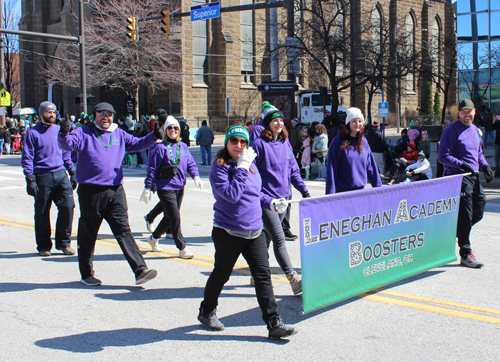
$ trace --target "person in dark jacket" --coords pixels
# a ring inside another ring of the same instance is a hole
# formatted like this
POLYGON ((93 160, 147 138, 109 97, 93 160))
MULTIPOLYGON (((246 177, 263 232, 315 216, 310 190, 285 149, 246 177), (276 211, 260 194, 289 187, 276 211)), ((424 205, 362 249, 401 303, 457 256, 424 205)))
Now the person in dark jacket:
POLYGON ((486 112, 483 118, 482 117, 483 135, 483 147, 486 149, 487 145, 488 135, 492 140, 494 144, 495 142, 495 138, 493 124, 493 116, 490 108, 486 108, 485 111, 486 112))
POLYGON ((181 142, 184 142, 189 148, 190 144, 190 133, 189 128, 190 128, 186 121, 187 120, 181 120, 180 123, 180 132, 181 142))
POLYGON ((396 154, 399 155, 405 151, 407 148, 409 142, 410 144, 410 140, 407 134, 407 129, 403 129, 401 132, 401 138, 399 139, 398 140, 395 147, 396 154))
POLYGON ((500 117, 497 112, 495 112, 493 122, 493 129, 496 130, 495 139, 495 152, 494 156, 495 162, 495 170, 494 177, 499 177, 500 175, 500 161, 499 163, 500 157, 500 117))
POLYGON ((380 129, 380 125, 376 120, 372 124, 372 130, 366 137, 371 150, 376 162, 378 168, 379 174, 384 174, 384 166, 385 164, 384 157, 386 150, 389 150, 389 147, 386 142, 380 129))
POLYGON ((207 121, 203 119, 202 125, 198 130, 196 137, 196 144, 200 146, 200 148, 202 159, 202 165, 211 165, 211 146, 213 143, 215 138, 212 129, 207 125, 207 121))

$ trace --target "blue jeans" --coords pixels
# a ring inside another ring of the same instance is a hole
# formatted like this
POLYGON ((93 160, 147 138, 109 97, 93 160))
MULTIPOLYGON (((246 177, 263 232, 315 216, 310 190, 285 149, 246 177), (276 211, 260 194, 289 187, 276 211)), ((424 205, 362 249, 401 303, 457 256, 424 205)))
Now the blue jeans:
POLYGON ((500 167, 499 163, 500 155, 500 144, 495 144, 495 152, 494 156, 495 164, 495 169, 497 173, 500 173, 500 167))
POLYGON ((144 150, 140 152, 141 160, 142 160, 142 164, 147 165, 148 165, 148 159, 147 150, 144 150))
POLYGON ((201 155, 203 164, 211 164, 211 145, 206 145, 208 146, 200 146, 201 155))
POLYGON ((495 140, 495 131, 493 130, 484 130, 483 133, 483 147, 486 147, 487 143, 488 135, 489 135, 493 142, 494 144, 495 140))
POLYGON ((1 139, 0 142, 0 155, 4 154, 3 153, 3 149, 5 140, 1 139))

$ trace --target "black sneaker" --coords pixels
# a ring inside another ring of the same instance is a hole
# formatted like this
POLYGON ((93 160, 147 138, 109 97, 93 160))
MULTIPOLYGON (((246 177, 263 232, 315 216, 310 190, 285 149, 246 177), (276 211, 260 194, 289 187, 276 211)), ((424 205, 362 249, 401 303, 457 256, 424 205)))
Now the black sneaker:
POLYGON ((102 284, 102 281, 98 279, 93 276, 90 276, 84 279, 82 278, 80 281, 81 283, 86 285, 89 286, 98 286, 102 284))
POLYGON ((155 278, 157 275, 157 271, 153 269, 149 270, 150 269, 144 269, 138 277, 136 277, 136 285, 144 284, 145 283, 150 280, 155 278))
POLYGON ((202 314, 201 308, 198 317, 198 319, 208 330, 213 331, 221 331, 225 329, 224 325, 219 321, 216 315, 216 310, 214 310, 207 314, 202 314))
POLYGON ((290 241, 296 240, 299 237, 291 232, 292 231, 287 230, 286 232, 285 230, 285 240, 290 241))
POLYGON ((267 322, 269 333, 268 338, 273 340, 277 340, 286 337, 296 334, 299 331, 295 327, 286 325, 282 322, 282 318, 279 315, 272 318, 267 322))

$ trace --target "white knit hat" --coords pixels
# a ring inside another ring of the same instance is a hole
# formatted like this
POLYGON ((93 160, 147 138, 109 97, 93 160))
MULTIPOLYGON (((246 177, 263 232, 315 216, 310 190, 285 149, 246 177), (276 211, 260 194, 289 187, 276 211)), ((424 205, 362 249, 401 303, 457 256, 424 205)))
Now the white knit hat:
POLYGON ((356 118, 360 118, 366 126, 366 121, 360 109, 355 107, 347 108, 346 123, 347 124, 352 120, 356 118))
POLYGON ((165 131, 170 125, 174 125, 178 127, 180 130, 180 125, 177 119, 176 120, 173 116, 169 115, 166 119, 164 126, 165 131))

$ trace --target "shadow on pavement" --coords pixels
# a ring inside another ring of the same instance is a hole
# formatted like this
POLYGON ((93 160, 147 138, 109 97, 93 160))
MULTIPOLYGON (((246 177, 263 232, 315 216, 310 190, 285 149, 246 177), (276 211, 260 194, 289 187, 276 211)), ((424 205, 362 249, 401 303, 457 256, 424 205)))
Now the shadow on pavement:
MULTIPOLYGON (((189 341, 230 341, 253 342, 267 342, 280 345, 288 343, 287 339, 275 341, 268 340, 266 326, 262 323, 263 332, 263 336, 233 335, 229 334, 227 329, 220 332, 207 332, 207 334, 192 333, 205 329, 200 325, 194 325, 175 328, 163 331, 155 329, 139 328, 132 328, 104 331, 95 331, 79 334, 46 339, 35 342, 36 346, 44 348, 63 350, 80 353, 90 353, 102 351, 106 347, 122 347, 144 345, 159 342, 166 340, 189 341)), ((240 315, 234 318, 240 318, 240 315)))
POLYGON ((15 283, 17 282, 9 283, 0 283, 0 292, 21 292, 42 289, 72 289, 109 290, 120 290, 139 291, 143 289, 141 286, 134 286, 112 285, 103 285, 94 287, 90 286, 86 286, 78 281, 72 281, 74 282, 56 283, 15 283))

